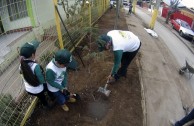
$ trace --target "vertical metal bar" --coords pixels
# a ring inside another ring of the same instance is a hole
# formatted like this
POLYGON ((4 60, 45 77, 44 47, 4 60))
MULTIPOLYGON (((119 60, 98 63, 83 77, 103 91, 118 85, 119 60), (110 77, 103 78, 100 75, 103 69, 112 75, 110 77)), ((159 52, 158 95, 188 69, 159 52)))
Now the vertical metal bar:
POLYGON ((85 67, 85 65, 80 55, 77 51, 75 47, 74 41, 73 40, 69 33, 65 24, 63 21, 58 9, 56 5, 55 8, 55 9, 62 23, 62 24, 64 27, 67 33, 68 37, 69 37, 72 44, 75 49, 75 52, 78 56, 81 61, 83 66, 85 67))
POLYGON ((155 22, 157 18, 158 12, 158 11, 160 4, 161 0, 157 0, 156 3, 156 4, 152 17, 150 24, 150 29, 154 29, 155 22))
POLYGON ((105 11, 105 0, 103 0, 103 14, 105 11))
POLYGON ((103 12, 103 3, 102 5, 103 1, 104 0, 101 0, 100 3, 100 9, 101 7, 100 11, 101 9, 100 13, 101 11, 100 15, 102 16, 103 12))
POLYGON ((100 17, 99 4, 99 0, 96 1, 98 13, 98 17, 100 17))
POLYGON ((61 30, 59 17, 57 13, 56 7, 55 6, 57 6, 57 0, 53 0, 54 6, 55 17, 55 21, 57 30, 59 43, 60 49, 63 49, 64 47, 62 39, 62 35, 61 30))
POLYGON ((135 15, 135 10, 137 2, 137 0, 133 0, 133 12, 135 15))
POLYGON ((89 19, 89 26, 91 27, 92 22, 91 24, 92 20, 91 17, 92 19, 91 14, 92 16, 91 11, 91 1, 89 1, 88 7, 89 19))

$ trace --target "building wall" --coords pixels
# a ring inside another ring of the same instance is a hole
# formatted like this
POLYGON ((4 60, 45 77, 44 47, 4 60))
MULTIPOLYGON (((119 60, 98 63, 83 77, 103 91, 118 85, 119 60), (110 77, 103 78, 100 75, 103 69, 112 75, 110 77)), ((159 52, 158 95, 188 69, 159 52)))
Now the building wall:
POLYGON ((185 10, 181 10, 181 14, 185 15, 185 16, 189 17, 194 20, 194 11, 193 13, 185 10))
MULTIPOLYGON (((55 16, 54 7, 53 0, 32 0, 33 2, 33 6, 32 4, 33 8, 34 14, 36 21, 37 26, 39 26, 39 25, 45 28, 47 28, 51 26, 55 25, 55 16)), ((67 18, 65 17, 65 13, 62 7, 62 5, 60 6, 58 6, 59 11, 63 19, 67 18)), ((69 0, 69 6, 71 6, 76 1, 72 0, 69 0)))
POLYGON ((32 26, 31 25, 31 23, 29 17, 27 17, 20 19, 12 21, 10 21, 8 10, 7 5, 6 6, 4 3, 3 8, 1 11, 1 18, 3 26, 5 32, 12 30, 21 28, 26 27, 32 26))
MULTIPOLYGON (((44 28, 47 28, 51 26, 55 25, 55 18, 54 7, 53 0, 31 0, 33 12, 33 14, 35 22, 35 26, 38 27, 40 26, 44 28)), ((30 17, 27 17, 13 21, 10 21, 7 7, 8 6, 4 5, 3 9, 3 13, 1 10, 1 16, 3 25, 5 32, 10 31, 17 29, 33 27, 32 26, 31 22, 30 17)), ((58 6, 59 11, 63 19, 65 19, 65 13, 62 7, 63 6, 58 6)), ((73 0, 69 0, 69 6, 71 6, 75 1, 73 0)))

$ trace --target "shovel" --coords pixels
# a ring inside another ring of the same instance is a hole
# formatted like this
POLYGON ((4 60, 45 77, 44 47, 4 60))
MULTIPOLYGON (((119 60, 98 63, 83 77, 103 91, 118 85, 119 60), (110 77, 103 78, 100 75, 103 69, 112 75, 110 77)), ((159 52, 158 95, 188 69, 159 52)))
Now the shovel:
POLYGON ((104 94, 108 97, 111 91, 109 90, 107 90, 107 85, 108 87, 109 80, 108 80, 104 87, 99 87, 98 92, 100 92, 104 94))

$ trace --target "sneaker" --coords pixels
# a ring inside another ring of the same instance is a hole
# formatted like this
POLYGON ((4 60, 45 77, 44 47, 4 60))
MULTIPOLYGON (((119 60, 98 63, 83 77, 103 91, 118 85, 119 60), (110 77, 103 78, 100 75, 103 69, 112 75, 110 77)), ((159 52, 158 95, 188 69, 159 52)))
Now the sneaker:
POLYGON ((76 99, 71 97, 72 98, 69 98, 68 102, 72 103, 76 102, 76 99))
POLYGON ((171 126, 175 126, 175 120, 172 119, 170 120, 169 121, 171 125, 171 126))
POLYGON ((65 104, 61 106, 64 111, 69 111, 69 107, 65 104))

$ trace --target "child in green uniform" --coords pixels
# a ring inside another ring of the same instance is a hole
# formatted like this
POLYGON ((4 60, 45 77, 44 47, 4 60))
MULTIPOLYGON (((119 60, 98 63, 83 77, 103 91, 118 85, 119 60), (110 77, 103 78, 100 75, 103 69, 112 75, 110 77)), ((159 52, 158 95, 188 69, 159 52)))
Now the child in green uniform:
POLYGON ((39 64, 35 62, 35 56, 36 50, 39 45, 39 42, 37 41, 33 41, 31 42, 25 43, 20 49, 20 54, 21 58, 20 65, 20 72, 22 75, 25 87, 26 92, 31 95, 36 96, 38 97, 42 104, 46 107, 50 107, 50 106, 47 101, 44 93, 46 90, 46 85, 44 77, 43 72, 40 65, 39 64))
POLYGON ((47 66, 46 69, 46 78, 48 86, 48 90, 55 96, 56 100, 57 101, 60 106, 61 104, 62 109, 65 111, 69 111, 69 109, 67 105, 65 104, 68 102, 76 102, 76 100, 73 96, 67 89, 67 66, 74 62, 74 61, 70 52, 65 49, 64 49, 57 51, 55 54, 55 56, 50 62, 47 66))

